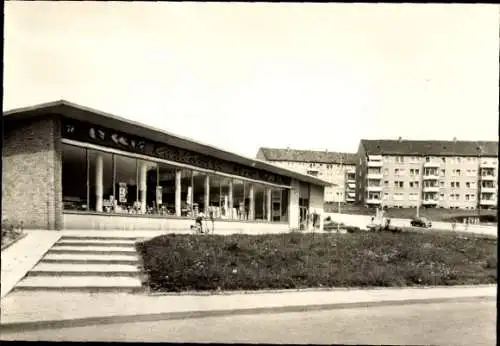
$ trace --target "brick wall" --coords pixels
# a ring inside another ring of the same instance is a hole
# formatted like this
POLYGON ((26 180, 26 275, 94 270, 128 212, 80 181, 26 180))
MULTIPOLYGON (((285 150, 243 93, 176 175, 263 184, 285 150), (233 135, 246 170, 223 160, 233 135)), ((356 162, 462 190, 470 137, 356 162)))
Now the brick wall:
POLYGON ((61 162, 59 120, 54 116, 45 116, 27 120, 5 121, 2 176, 2 220, 7 219, 14 222, 24 222, 24 227, 34 229, 60 229, 62 224, 61 171, 61 162))

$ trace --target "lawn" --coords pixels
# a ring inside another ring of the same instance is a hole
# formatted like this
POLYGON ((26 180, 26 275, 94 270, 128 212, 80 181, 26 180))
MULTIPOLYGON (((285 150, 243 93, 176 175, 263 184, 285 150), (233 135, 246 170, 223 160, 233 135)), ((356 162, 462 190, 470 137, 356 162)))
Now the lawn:
POLYGON ((454 234, 432 232, 424 233, 351 233, 343 234, 331 233, 305 234, 294 232, 285 234, 220 236, 178 235, 172 234, 160 236, 136 245, 143 262, 144 270, 148 278, 147 285, 153 291, 247 290, 325 287, 363 287, 386 286, 444 285, 496 283, 497 277, 497 239, 458 236, 454 234))
MULTIPOLYGON (((421 216, 426 217, 432 221, 441 222, 461 221, 463 217, 471 216, 475 217, 480 216, 482 222, 497 222, 497 210, 476 210, 454 209, 432 208, 420 208, 419 212, 421 216)), ((410 219, 416 216, 416 208, 389 208, 385 210, 385 215, 391 218, 410 219)), ((375 215, 375 209, 353 204, 345 204, 341 206, 341 212, 346 214, 367 215, 375 215)), ((325 211, 331 213, 338 213, 338 206, 332 203, 325 205, 325 211)))

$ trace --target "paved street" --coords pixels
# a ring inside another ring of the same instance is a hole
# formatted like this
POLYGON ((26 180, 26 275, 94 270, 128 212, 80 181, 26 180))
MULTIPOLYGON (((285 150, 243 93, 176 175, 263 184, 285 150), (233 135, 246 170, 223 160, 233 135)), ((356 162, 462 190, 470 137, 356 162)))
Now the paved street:
POLYGON ((424 344, 451 345, 496 345, 496 310, 494 297, 475 301, 463 301, 410 305, 384 306, 365 308, 353 308, 317 311, 272 314, 244 315, 164 321, 104 325, 13 333, 2 333, 2 340, 92 341, 209 342, 290 343, 312 343, 329 344, 333 343, 356 344, 424 344))

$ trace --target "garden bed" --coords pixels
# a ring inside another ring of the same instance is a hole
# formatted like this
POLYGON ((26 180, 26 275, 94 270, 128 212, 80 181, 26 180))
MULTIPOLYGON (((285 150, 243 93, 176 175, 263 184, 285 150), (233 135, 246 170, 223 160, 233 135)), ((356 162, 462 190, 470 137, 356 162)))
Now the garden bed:
POLYGON ((435 232, 421 233, 374 233, 366 232, 345 234, 329 233, 305 234, 294 232, 284 234, 216 236, 179 235, 171 234, 157 237, 136 245, 142 259, 148 286, 152 291, 165 292, 220 290, 244 290, 331 287, 358 287, 481 284, 497 283, 497 239, 459 237, 454 234, 443 234, 435 232))
POLYGON ((23 225, 15 225, 10 223, 5 219, 2 223, 1 249, 2 251, 15 243, 20 240, 27 234, 23 232, 23 225))

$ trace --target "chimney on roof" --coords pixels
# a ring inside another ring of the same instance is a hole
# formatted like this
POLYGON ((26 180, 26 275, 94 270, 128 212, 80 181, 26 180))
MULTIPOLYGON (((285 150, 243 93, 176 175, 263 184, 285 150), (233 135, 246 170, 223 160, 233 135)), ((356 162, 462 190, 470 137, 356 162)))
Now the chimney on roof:
POLYGON ((454 137, 453 140, 453 142, 457 142, 457 137, 454 137))
POLYGON ((402 141, 402 137, 398 137, 398 142, 401 143, 402 141))
POLYGON ((325 149, 325 152, 328 153, 328 149, 325 149))

